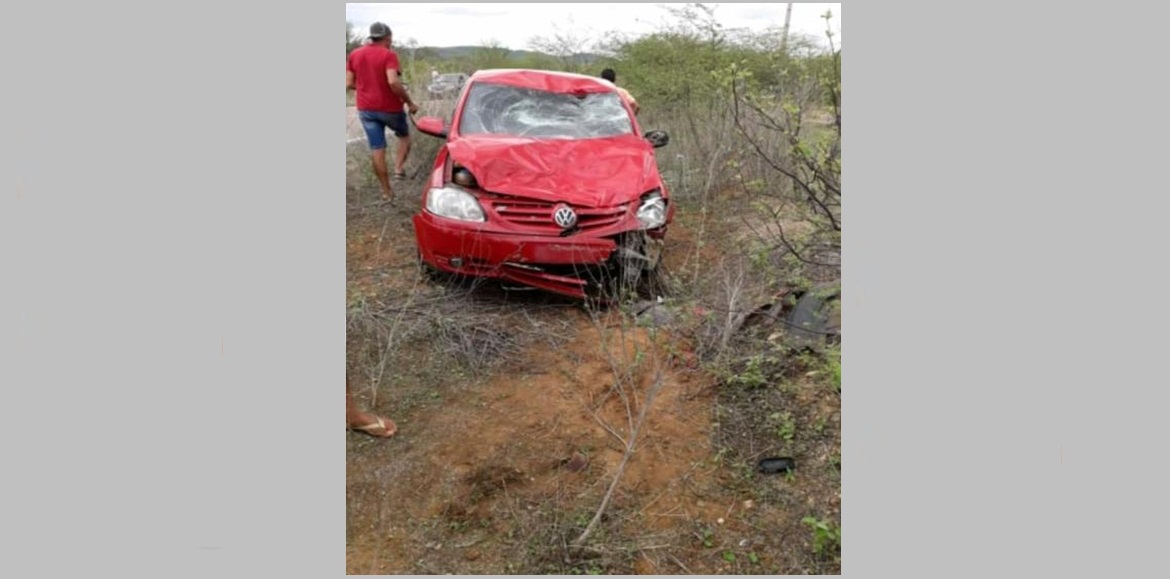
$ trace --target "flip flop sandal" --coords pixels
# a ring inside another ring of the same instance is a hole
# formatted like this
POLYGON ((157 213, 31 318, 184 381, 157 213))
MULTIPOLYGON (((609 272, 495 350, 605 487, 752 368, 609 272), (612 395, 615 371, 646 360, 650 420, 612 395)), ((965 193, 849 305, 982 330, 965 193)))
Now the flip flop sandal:
POLYGON ((365 425, 352 427, 353 430, 366 433, 372 436, 387 438, 396 434, 397 428, 394 422, 380 417, 374 417, 375 422, 365 425))
POLYGON ((405 172, 401 172, 403 173, 396 173, 394 174, 394 178, 399 180, 403 180, 407 179, 407 176, 405 172))

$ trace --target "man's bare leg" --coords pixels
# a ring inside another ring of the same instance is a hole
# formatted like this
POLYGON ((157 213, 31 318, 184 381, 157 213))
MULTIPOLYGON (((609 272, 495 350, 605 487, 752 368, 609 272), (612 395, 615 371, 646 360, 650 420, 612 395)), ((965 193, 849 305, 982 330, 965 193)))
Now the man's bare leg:
POLYGON ((382 198, 388 201, 393 199, 393 193, 390 182, 386 160, 386 148, 371 151, 372 161, 375 173, 380 183, 382 191, 382 198))
POLYGON ((361 411, 354 404, 348 380, 346 386, 346 416, 347 428, 355 430, 379 437, 391 437, 397 432, 397 426, 392 420, 361 411))
POLYGON ((400 175, 405 173, 404 167, 410 151, 411 145, 411 138, 409 135, 404 137, 397 137, 397 153, 395 174, 400 175))

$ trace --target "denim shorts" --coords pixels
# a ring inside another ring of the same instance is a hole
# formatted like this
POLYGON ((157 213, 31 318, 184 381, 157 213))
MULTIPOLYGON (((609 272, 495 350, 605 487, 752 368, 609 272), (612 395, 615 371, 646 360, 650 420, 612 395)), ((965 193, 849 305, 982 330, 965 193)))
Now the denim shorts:
POLYGON ((359 111, 359 119, 367 135, 370 149, 377 150, 386 148, 385 129, 389 128, 398 138, 409 136, 409 129, 405 112, 394 113, 371 111, 359 111))

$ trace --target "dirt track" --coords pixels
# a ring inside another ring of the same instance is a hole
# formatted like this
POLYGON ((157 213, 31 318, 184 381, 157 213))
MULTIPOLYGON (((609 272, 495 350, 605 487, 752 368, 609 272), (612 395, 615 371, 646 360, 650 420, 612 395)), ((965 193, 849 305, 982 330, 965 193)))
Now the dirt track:
MULTIPOLYGON (((357 143, 366 141, 365 135, 360 122, 357 117, 357 111, 356 107, 346 107, 346 138, 347 144, 357 143)), ((452 101, 427 100, 429 101, 419 101, 419 113, 415 116, 436 115, 444 116, 448 114, 452 105, 452 101)))
POLYGON ((347 144, 350 143, 364 140, 364 132, 357 117, 357 111, 356 107, 346 107, 346 136, 347 144))

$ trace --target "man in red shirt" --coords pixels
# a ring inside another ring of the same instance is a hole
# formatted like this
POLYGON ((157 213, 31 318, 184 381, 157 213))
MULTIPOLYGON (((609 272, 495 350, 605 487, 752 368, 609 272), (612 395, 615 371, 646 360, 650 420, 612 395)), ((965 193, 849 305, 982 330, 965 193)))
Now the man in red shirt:
POLYGON ((392 36, 390 28, 385 23, 375 22, 370 27, 370 43, 351 52, 347 59, 346 89, 356 91, 356 105, 363 127, 366 131, 375 172, 381 184, 383 200, 389 201, 393 199, 385 156, 386 143, 385 132, 387 128, 393 131, 398 140, 395 178, 405 178, 404 166, 410 149, 410 134, 404 104, 412 116, 418 109, 402 84, 398 57, 391 48, 392 36))

